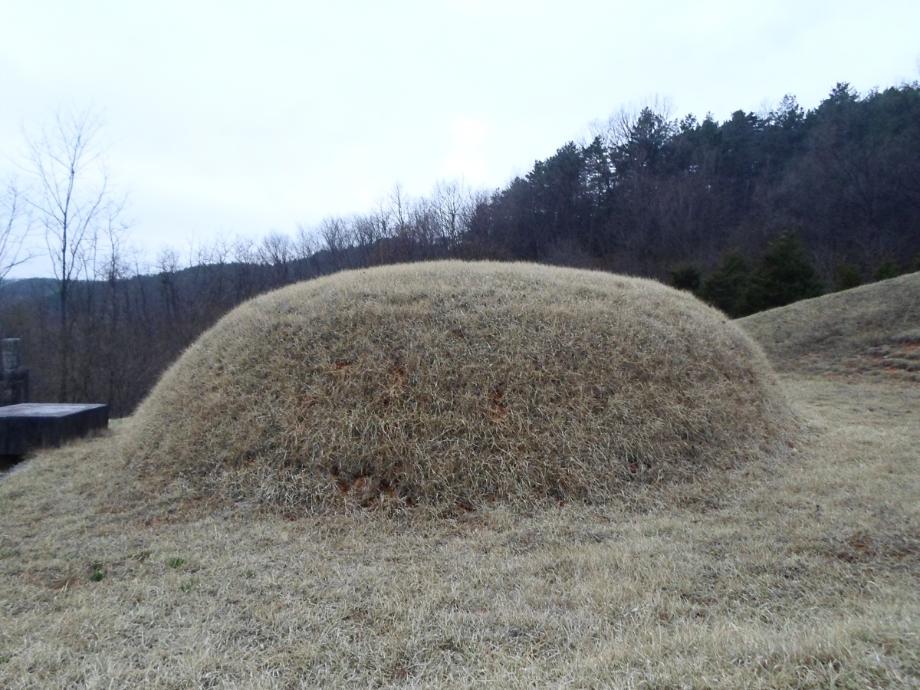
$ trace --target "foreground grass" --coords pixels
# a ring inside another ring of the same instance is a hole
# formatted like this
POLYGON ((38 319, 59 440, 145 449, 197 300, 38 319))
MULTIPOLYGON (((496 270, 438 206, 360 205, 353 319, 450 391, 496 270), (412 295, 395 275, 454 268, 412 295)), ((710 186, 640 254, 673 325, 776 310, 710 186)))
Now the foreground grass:
POLYGON ((727 490, 714 497, 695 487, 634 506, 594 508, 566 506, 528 516, 491 508, 451 521, 412 521, 370 515, 293 521, 241 511, 217 514, 184 506, 179 495, 159 505, 116 510, 109 497, 119 493, 108 457, 112 439, 101 439, 41 456, 0 483, 0 687, 172 687, 425 686, 726 687, 902 687, 920 684, 920 458, 920 390, 902 385, 789 378, 783 383, 810 427, 809 440, 783 465, 734 475, 727 490))

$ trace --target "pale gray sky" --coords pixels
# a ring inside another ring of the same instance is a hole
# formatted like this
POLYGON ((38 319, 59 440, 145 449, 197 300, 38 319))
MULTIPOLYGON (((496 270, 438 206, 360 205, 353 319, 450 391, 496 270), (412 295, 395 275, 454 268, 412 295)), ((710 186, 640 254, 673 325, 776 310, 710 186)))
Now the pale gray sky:
MULTIPOLYGON (((848 81, 861 91, 920 78, 920 3, 916 0, 866 0, 746 2, 735 0, 629 2, 458 0, 415 2, 203 1, 2 0, 0 30, 0 179, 15 171, 14 163, 23 152, 23 131, 35 131, 60 108, 91 108, 102 114, 109 171, 115 187, 129 196, 130 241, 151 257, 165 244, 184 251, 191 242, 208 242, 219 235, 257 235, 369 209, 398 182, 411 196, 427 193, 439 178, 462 178, 473 187, 499 187, 568 140, 587 136, 589 124, 620 108, 658 97, 669 100, 676 114, 713 112, 720 120, 737 108, 760 111, 792 92, 806 108, 818 103, 837 81, 848 81)), ((40 258, 16 270, 17 276, 47 274, 48 263, 40 258)))

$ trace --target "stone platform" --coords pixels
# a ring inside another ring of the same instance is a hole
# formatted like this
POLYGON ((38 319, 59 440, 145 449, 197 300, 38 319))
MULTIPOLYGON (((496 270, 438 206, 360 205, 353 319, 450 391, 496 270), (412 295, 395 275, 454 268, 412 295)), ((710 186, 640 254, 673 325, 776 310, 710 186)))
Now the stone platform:
POLYGON ((95 404, 24 403, 0 407, 0 456, 20 456, 32 449, 45 446, 57 446, 68 440, 84 436, 93 431, 106 428, 109 420, 109 409, 107 405, 95 404))

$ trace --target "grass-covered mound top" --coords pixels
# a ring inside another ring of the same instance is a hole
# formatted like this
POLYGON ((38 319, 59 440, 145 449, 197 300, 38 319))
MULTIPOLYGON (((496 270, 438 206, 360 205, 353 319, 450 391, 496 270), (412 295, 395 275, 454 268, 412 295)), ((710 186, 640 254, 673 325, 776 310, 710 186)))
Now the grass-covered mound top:
POLYGON ((799 302, 755 314, 737 322, 760 343, 778 369, 847 375, 860 374, 882 375, 886 379, 920 382, 920 271, 894 278, 799 302))
POLYGON ((780 439, 787 421, 786 409, 763 353, 738 327, 691 296, 650 281, 588 271, 523 264, 440 262, 351 271, 281 289, 242 304, 205 333, 171 368, 138 411, 125 448, 127 462, 139 469, 146 482, 179 479, 207 495, 315 512, 368 503, 426 504, 437 507, 473 506, 492 501, 532 504, 545 500, 606 501, 632 483, 689 478, 751 460, 780 439))

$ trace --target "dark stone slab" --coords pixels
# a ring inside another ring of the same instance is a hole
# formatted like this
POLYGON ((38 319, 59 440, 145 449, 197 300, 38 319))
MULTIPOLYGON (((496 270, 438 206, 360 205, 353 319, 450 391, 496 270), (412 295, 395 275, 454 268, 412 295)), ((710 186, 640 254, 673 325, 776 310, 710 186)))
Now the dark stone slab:
POLYGON ((68 440, 84 436, 92 431, 106 428, 108 424, 109 410, 107 405, 97 404, 70 404, 24 403, 0 407, 0 455, 21 455, 31 449, 46 446, 57 446, 68 440))

